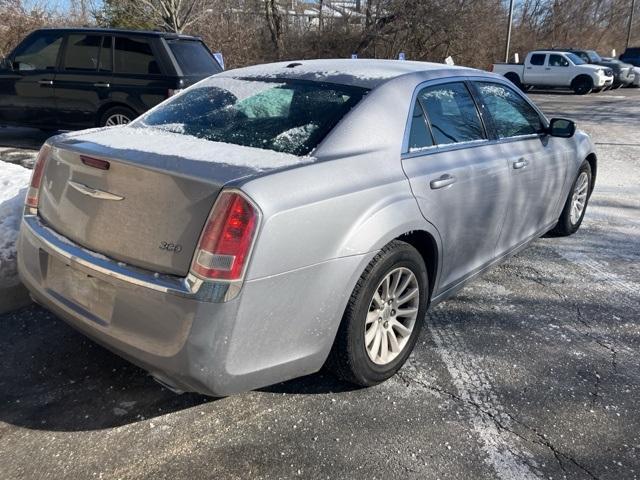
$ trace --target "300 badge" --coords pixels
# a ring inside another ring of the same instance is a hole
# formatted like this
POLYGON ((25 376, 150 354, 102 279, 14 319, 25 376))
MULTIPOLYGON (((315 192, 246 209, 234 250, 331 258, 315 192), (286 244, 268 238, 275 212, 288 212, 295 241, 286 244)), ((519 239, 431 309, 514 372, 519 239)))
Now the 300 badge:
POLYGON ((179 244, 170 243, 166 242, 161 242, 159 247, 161 250, 165 250, 171 252, 178 253, 182 251, 182 246, 179 244))

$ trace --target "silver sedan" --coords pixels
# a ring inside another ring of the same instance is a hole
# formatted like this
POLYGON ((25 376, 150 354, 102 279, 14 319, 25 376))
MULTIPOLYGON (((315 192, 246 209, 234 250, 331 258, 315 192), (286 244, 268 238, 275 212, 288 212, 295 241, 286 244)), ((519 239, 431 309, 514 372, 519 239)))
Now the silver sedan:
POLYGON ((579 228, 594 184, 597 165, 592 141, 568 119, 548 119, 505 78, 477 70, 417 62, 365 60, 319 60, 270 64, 229 71, 204 80, 163 103, 129 125, 67 134, 49 139, 40 152, 27 198, 19 243, 19 273, 34 299, 98 342, 149 371, 159 382, 176 391, 196 391, 220 397, 316 372, 326 363, 341 378, 365 387, 384 381, 401 368, 415 345, 428 308, 450 296, 475 277, 545 233, 569 236, 579 228))

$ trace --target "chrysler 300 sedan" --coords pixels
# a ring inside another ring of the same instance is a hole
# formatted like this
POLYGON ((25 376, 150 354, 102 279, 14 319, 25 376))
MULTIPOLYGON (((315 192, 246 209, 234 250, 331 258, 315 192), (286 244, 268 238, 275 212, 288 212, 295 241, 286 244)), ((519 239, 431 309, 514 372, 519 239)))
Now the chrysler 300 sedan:
POLYGON ((428 307, 452 295, 467 282, 545 233, 568 236, 579 228, 595 181, 596 158, 591 140, 568 119, 548 119, 505 78, 473 69, 418 62, 351 60, 321 60, 271 64, 229 71, 208 78, 166 101, 127 126, 96 129, 51 138, 40 151, 27 197, 19 242, 19 273, 35 300, 96 341, 149 371, 157 380, 175 391, 196 391, 220 397, 316 372, 326 364, 340 377, 363 387, 382 382, 400 369, 414 347, 428 307))

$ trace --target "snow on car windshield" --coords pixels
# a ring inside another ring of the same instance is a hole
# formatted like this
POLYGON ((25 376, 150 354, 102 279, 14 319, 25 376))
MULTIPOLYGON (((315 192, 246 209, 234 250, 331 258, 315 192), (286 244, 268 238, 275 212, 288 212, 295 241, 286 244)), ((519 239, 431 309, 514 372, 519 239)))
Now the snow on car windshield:
POLYGON ((311 81, 280 79, 250 79, 222 77, 214 77, 184 92, 168 102, 145 115, 132 126, 146 126, 207 140, 269 150, 302 156, 308 154, 364 95, 367 89, 357 87, 325 84, 311 81))

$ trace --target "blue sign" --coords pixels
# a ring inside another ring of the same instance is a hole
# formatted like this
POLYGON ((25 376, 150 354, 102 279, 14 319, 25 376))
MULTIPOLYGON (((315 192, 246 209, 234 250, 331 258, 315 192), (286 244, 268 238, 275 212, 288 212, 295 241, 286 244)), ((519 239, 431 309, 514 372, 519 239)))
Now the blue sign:
POLYGON ((357 53, 352 53, 351 55, 351 59, 357 59, 358 57, 357 53))
POLYGON ((399 60, 403 61, 407 58, 405 58, 405 54, 404 52, 400 52, 398 58, 399 60))

